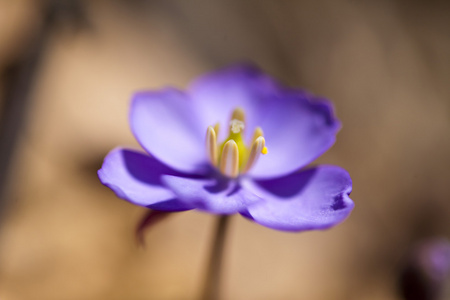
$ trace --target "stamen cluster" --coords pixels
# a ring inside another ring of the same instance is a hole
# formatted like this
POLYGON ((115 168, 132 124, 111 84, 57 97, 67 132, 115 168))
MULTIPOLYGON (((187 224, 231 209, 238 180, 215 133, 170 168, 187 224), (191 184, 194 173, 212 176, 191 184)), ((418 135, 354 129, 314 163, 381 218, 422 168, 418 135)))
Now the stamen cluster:
POLYGON ((244 173, 248 172, 257 162, 261 154, 267 154, 267 149, 265 146, 265 141, 262 130, 259 126, 255 129, 250 147, 247 147, 244 141, 243 135, 245 127, 245 116, 244 112, 241 108, 237 108, 233 111, 229 125, 229 135, 222 144, 217 144, 217 137, 219 130, 219 123, 214 126, 208 126, 206 134, 206 151, 212 165, 217 168, 224 175, 231 178, 235 178, 244 173))

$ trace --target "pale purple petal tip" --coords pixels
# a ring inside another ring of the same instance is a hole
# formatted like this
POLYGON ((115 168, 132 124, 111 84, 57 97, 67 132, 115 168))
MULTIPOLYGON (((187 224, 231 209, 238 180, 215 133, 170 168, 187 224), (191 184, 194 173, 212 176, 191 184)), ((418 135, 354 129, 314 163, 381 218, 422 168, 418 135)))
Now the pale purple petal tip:
POLYGON ((286 231, 298 231, 327 229, 340 223, 346 219, 354 207, 354 203, 349 197, 352 187, 352 183, 349 174, 341 168, 333 166, 322 166, 293 174, 280 178, 246 183, 244 187, 265 200, 248 207, 247 211, 243 212, 243 215, 266 227, 286 231))
POLYGON ((165 174, 180 175, 180 173, 169 168, 153 158, 136 151, 117 148, 109 153, 105 158, 102 167, 98 172, 100 181, 115 192, 117 196, 134 204, 151 208, 156 210, 167 211, 178 211, 192 209, 192 207, 183 202, 178 201, 175 194, 167 188, 162 185, 161 176, 165 174))

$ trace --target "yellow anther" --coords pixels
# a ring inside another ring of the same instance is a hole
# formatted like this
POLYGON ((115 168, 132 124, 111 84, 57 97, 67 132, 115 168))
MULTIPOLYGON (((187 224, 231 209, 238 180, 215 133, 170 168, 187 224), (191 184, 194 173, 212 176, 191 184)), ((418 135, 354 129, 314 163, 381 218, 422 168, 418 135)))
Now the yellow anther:
POLYGON ((253 135, 251 144, 253 145, 253 144, 256 140, 259 137, 264 135, 262 129, 259 127, 258 126, 255 130, 253 135))
POLYGON ((219 168, 222 174, 229 177, 234 178, 239 175, 239 153, 238 146, 234 140, 230 140, 225 143, 221 155, 219 168))
POLYGON ((242 108, 236 108, 233 112, 230 121, 230 135, 235 134, 240 134, 238 133, 244 132, 243 131, 245 127, 245 114, 242 108))
POLYGON ((218 160, 217 139, 216 133, 213 127, 209 126, 207 129, 206 136, 206 152, 213 166, 217 166, 218 160))
POLYGON ((216 123, 214 126, 214 130, 216 134, 216 138, 219 134, 220 126, 220 123, 216 123))
POLYGON ((267 154, 267 149, 265 146, 265 141, 264 137, 260 136, 255 141, 252 145, 249 156, 247 162, 243 171, 246 172, 255 165, 261 153, 266 154, 262 152, 265 151, 267 154))
POLYGON ((232 120, 238 120, 244 123, 245 123, 245 114, 243 109, 239 107, 235 109, 234 110, 232 114, 231 119, 232 120))
POLYGON ((267 147, 263 147, 263 149, 261 151, 262 154, 265 155, 269 152, 268 151, 267 147))

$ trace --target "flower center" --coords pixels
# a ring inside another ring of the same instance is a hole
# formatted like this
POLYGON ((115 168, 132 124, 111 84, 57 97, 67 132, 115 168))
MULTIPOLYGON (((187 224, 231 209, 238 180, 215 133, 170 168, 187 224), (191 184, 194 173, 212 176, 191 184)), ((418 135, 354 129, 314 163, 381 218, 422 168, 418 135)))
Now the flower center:
POLYGON ((229 136, 220 144, 217 143, 217 135, 219 131, 219 124, 207 127, 206 140, 206 151, 211 163, 214 167, 218 168, 221 173, 228 177, 235 178, 241 173, 245 173, 253 167, 261 154, 267 154, 267 149, 265 146, 265 141, 262 130, 259 126, 255 129, 251 143, 248 148, 245 142, 243 135, 245 128, 245 116, 244 111, 240 108, 236 108, 233 112, 229 124, 229 136))

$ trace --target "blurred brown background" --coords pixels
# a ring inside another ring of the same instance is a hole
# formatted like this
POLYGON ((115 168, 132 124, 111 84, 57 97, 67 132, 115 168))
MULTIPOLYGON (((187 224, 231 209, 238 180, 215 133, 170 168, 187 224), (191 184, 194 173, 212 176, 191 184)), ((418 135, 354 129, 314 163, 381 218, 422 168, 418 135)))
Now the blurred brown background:
POLYGON ((37 60, 32 87, 17 111, 20 117, 8 131, 17 131, 9 167, 1 171, 8 175, 2 199, 0 229, 0 300, 195 299, 200 293, 215 216, 194 212, 175 214, 146 233, 147 249, 137 247, 133 234, 135 226, 146 210, 116 198, 113 193, 99 183, 95 173, 107 152, 117 145, 137 146, 127 122, 130 95, 137 90, 173 85, 182 88, 199 74, 239 61, 253 61, 266 71, 290 85, 302 87, 333 100, 343 125, 336 144, 318 163, 337 164, 347 169, 353 177, 355 210, 345 223, 329 231, 292 234, 274 231, 252 223, 239 216, 233 217, 228 239, 223 290, 225 299, 340 299, 345 300, 400 299, 396 286, 399 269, 409 248, 422 239, 433 236, 450 236, 450 1, 349 1, 339 0, 317 1, 206 1, 58 1, 70 3, 49 16, 47 2, 28 0, 0 1, 0 94, 2 98, 0 113, 8 119, 8 98, 18 80, 9 71, 30 57, 37 60))

